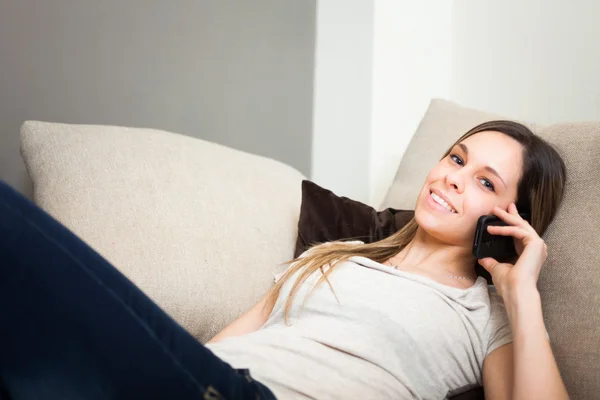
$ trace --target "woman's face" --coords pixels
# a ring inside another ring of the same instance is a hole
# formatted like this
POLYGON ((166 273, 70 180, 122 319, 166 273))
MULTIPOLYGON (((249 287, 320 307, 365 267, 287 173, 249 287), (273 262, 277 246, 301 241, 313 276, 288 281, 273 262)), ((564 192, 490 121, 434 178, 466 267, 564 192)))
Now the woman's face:
POLYGON ((522 167, 522 145, 507 135, 493 131, 485 131, 473 135, 453 147, 449 154, 430 171, 419 195, 415 209, 415 218, 418 225, 430 235, 442 242, 455 245, 471 246, 479 216, 492 214, 494 205, 506 210, 509 204, 517 199, 517 184, 520 178, 522 167), (431 194, 432 190, 451 206, 440 205, 436 202, 437 196, 431 194))

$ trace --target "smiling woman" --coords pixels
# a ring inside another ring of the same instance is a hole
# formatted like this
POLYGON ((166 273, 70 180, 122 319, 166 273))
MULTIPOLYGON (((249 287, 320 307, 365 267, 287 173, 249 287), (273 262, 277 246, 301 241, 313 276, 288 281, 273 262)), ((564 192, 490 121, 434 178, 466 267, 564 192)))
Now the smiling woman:
POLYGON ((360 393, 382 398, 390 397, 441 398, 485 383, 486 398, 529 398, 539 390, 539 381, 545 380, 545 399, 564 398, 566 393, 547 340, 535 283, 545 256, 542 235, 550 224, 562 200, 566 175, 564 162, 554 148, 523 125, 509 121, 491 121, 471 129, 453 144, 427 176, 416 201, 414 218, 394 235, 375 243, 328 242, 311 248, 290 264, 264 300, 265 322, 259 332, 226 340, 227 334, 218 335, 208 347, 233 365, 243 362, 278 396, 285 397, 299 391, 318 397, 336 393, 341 397, 350 397, 360 393), (513 236, 521 257, 514 266, 486 259, 479 261, 492 275, 499 292, 490 291, 484 278, 476 276, 472 244, 478 217, 495 213, 510 225, 511 230, 493 232, 513 236), (298 376, 299 369, 327 375, 327 379, 307 382, 298 376), (279 359, 277 366, 248 361, 255 358, 279 359), (517 210, 531 214, 531 225, 518 217, 517 210), (392 372, 386 381, 373 368, 392 372), (325 358, 319 357, 318 345, 328 348, 325 358), (527 303, 528 322, 523 319, 522 303, 527 303), (301 305, 294 301, 297 294, 304 298, 301 305), (520 355, 513 358, 513 341, 520 355), (318 286, 326 282, 330 290, 318 286))
MULTIPOLYGON (((281 287, 288 277, 299 271, 303 271, 295 282, 287 305, 291 306, 292 298, 304 280, 324 265, 331 264, 335 265, 355 255, 363 256, 382 263, 391 261, 398 267, 433 274, 442 269, 460 275, 474 275, 475 258, 470 254, 477 220, 480 216, 492 214, 495 206, 506 210, 513 201, 519 211, 531 214, 531 226, 541 236, 549 226, 562 200, 566 178, 566 169, 563 160, 553 146, 534 134, 524 125, 511 121, 500 120, 486 122, 473 128, 460 137, 445 153, 437 164, 428 174, 415 204, 415 217, 394 235, 378 242, 350 247, 341 242, 331 242, 323 246, 315 246, 301 258, 290 261, 291 265, 279 283, 272 289, 270 299, 274 303, 281 287), (426 243, 422 248, 415 244, 426 243), (455 212, 449 211, 448 206, 455 212)), ((325 273, 321 282, 326 280, 328 273, 325 273)), ((456 284, 446 281, 450 285, 456 284)))

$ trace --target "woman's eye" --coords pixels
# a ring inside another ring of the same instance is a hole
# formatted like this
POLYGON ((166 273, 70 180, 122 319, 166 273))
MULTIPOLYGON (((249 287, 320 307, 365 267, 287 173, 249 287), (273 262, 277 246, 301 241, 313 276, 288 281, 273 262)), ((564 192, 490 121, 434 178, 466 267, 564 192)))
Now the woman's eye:
MULTIPOLYGON (((492 191, 493 192, 495 192, 495 188, 492 182, 484 178, 481 178, 480 181, 483 182, 483 186, 492 191)), ((455 163, 459 165, 463 165, 463 161, 460 157, 455 154, 451 154, 450 157, 455 163)))
POLYGON ((462 165, 463 161, 460 157, 454 154, 451 154, 450 157, 454 162, 460 165, 462 165))
POLYGON ((483 182, 484 182, 484 186, 492 191, 495 191, 494 186, 490 181, 484 178, 483 178, 479 180, 483 182))

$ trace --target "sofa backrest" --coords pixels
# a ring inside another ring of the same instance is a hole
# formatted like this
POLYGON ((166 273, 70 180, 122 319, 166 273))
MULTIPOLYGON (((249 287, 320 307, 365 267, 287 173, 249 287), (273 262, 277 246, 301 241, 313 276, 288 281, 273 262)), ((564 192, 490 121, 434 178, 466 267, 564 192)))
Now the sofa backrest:
POLYGON ((119 127, 26 122, 21 129, 21 153, 33 182, 35 202, 78 235, 134 282, 191 333, 204 342, 257 302, 272 285, 273 275, 284 269, 279 264, 293 257, 300 206, 302 173, 282 163, 190 137, 157 130, 119 127))

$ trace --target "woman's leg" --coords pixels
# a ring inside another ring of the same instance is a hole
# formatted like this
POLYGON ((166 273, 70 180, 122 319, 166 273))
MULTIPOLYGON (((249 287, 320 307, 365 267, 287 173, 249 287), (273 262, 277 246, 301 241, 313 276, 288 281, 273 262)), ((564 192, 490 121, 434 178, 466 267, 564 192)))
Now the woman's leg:
POLYGON ((13 400, 32 399, 243 399, 274 398, 266 387, 246 377, 218 358, 174 321, 130 281, 75 235, 34 204, 0 181, 0 377, 13 400))

